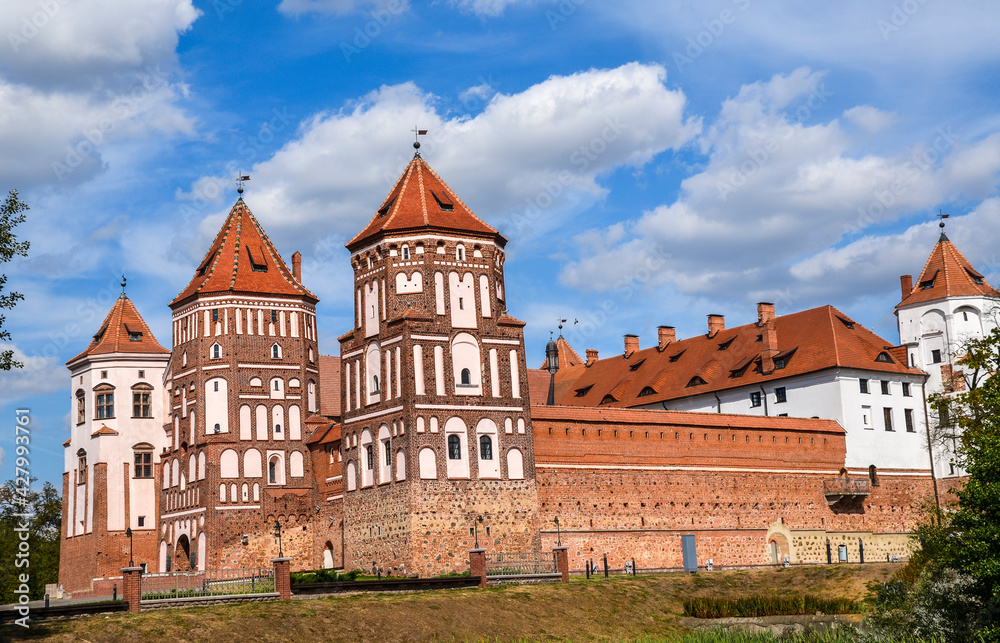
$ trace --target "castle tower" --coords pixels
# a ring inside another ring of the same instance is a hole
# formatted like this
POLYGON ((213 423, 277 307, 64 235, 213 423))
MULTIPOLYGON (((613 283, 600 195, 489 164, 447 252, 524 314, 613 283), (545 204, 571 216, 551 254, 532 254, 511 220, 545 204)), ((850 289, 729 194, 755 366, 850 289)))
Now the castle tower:
POLYGON ((472 546, 475 522, 481 547, 507 551, 537 550, 540 544, 536 519, 538 511, 522 322, 506 314, 503 268, 506 238, 473 214, 417 153, 366 228, 348 243, 355 279, 355 327, 340 338, 342 366, 346 567, 380 568, 387 572, 430 574, 467 569, 466 550, 472 546))
POLYGON ((166 445, 161 425, 164 416, 161 378, 170 353, 158 343, 134 305, 123 292, 84 351, 67 362, 71 380, 71 438, 64 443, 65 464, 63 478, 63 535, 60 553, 60 583, 67 592, 110 592, 112 581, 129 562, 130 544, 125 530, 131 528, 133 562, 154 568, 156 559, 157 495, 154 477, 161 449, 166 445))
POLYGON ((241 197, 232 209, 189 285, 173 301, 173 346, 170 364, 164 377, 168 414, 164 427, 170 444, 163 456, 159 554, 159 569, 263 567, 278 553, 272 534, 276 520, 284 526, 283 549, 297 567, 312 567, 314 562, 312 519, 315 511, 311 464, 303 432, 303 421, 319 408, 315 307, 318 298, 302 286, 297 252, 290 271, 241 197))
MULTIPOLYGON (((909 274, 901 276, 902 301, 895 307, 901 344, 906 347, 910 364, 929 373, 926 389, 928 393, 965 391, 965 383, 958 360, 961 356, 959 349, 964 339, 981 337, 995 328, 997 307, 1000 302, 1000 293, 990 285, 953 244, 943 230, 916 283, 909 274)), ((950 460, 955 446, 934 452, 938 459, 934 470, 939 476, 962 475, 950 460)))

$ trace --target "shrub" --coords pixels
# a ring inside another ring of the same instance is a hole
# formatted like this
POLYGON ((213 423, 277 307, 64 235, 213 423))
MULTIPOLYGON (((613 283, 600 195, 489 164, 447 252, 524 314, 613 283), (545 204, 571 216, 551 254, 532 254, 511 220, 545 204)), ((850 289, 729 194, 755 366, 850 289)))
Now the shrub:
POLYGON ((857 613, 861 608, 860 603, 847 599, 824 599, 809 595, 794 597, 779 597, 767 595, 755 595, 736 599, 697 598, 684 602, 684 615, 701 618, 753 617, 783 615, 801 615, 817 613, 836 614, 857 613))

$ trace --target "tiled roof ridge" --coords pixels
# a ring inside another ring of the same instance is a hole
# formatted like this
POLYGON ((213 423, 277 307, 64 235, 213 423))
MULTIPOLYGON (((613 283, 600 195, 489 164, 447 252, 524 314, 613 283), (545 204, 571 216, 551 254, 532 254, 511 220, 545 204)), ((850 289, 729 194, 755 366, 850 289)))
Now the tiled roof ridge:
POLYGON ((430 224, 426 201, 426 190, 423 178, 423 173, 419 170, 423 160, 419 157, 414 158, 414 165, 417 169, 418 187, 420 199, 422 217, 425 226, 430 224))
MULTIPOLYGON (((835 308, 831 305, 826 305, 828 316, 829 328, 830 326, 832 337, 832 343, 834 351, 834 358, 835 364, 839 365, 841 362, 839 345, 836 332, 834 331, 835 327, 834 325, 837 320, 833 319, 835 308)), ((850 318, 845 315, 845 317, 850 318)))
MULTIPOLYGON (((394 187, 387 198, 387 201, 392 198, 396 199, 391 204, 391 209, 387 217, 383 227, 393 221, 400 210, 403 201, 399 197, 405 190, 410 180, 414 165, 412 160, 398 180, 397 179, 398 190, 394 187)), ((375 214, 378 218, 381 207, 385 207, 384 203, 375 214)))

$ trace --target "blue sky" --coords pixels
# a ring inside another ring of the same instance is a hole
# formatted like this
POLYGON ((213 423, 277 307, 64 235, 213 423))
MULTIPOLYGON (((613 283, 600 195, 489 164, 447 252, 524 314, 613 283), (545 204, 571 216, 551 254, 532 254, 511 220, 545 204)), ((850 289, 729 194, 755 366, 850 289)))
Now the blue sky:
MULTIPOLYGON (((58 484, 71 404, 65 360, 82 350, 111 306, 122 271, 129 276, 129 293, 162 344, 169 343, 169 302, 187 283, 235 197, 235 171, 252 174, 245 198, 285 257, 302 251, 306 286, 318 294, 322 352, 337 354, 336 337, 351 325, 350 271, 344 243, 369 220, 412 153, 412 127, 428 128, 422 154, 473 210, 508 236, 507 288, 511 313, 527 321, 528 363, 542 362, 544 342, 560 317, 571 320, 564 333, 575 347, 616 354, 624 333, 639 333, 642 347, 654 343, 657 324, 675 325, 681 338, 704 332, 706 313, 723 313, 731 326, 753 321, 756 301, 775 301, 780 314, 831 303, 894 343, 899 274, 919 272, 937 237, 935 213, 950 212, 948 235, 993 284, 1000 282, 998 173, 1000 169, 998 5, 968 1, 849 1, 804 7, 793 1, 723 0, 668 2, 573 0, 443 0, 432 3, 378 0, 5 0, 0 18, 0 189, 17 189, 32 208, 18 235, 32 243, 30 256, 2 266, 11 287, 27 297, 5 320, 26 370, 0 375, 0 415, 12 426, 15 408, 31 407, 35 429, 32 471, 58 484)), ((0 432, 0 478, 13 477, 13 429, 0 432)))

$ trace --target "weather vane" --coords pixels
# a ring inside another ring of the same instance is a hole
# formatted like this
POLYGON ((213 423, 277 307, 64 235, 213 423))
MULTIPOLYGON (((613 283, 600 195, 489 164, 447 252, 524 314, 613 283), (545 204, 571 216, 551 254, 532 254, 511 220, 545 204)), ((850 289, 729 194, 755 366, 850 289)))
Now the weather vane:
POLYGON ((417 150, 416 154, 419 155, 420 142, 419 141, 419 136, 423 135, 427 135, 428 130, 424 129, 420 129, 416 126, 412 131, 415 133, 415 141, 413 145, 414 149, 417 150))
POLYGON ((939 210, 939 214, 937 216, 940 220, 939 227, 943 229, 944 229, 946 224, 944 220, 950 217, 950 215, 948 214, 943 214, 941 210, 939 210))
POLYGON ((244 183, 250 180, 250 175, 244 175, 240 172, 236 181, 238 194, 242 195, 244 191, 244 183))
POLYGON ((122 277, 121 285, 122 289, 122 294, 125 295, 126 283, 126 277, 123 272, 122 277))

